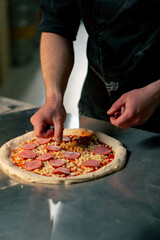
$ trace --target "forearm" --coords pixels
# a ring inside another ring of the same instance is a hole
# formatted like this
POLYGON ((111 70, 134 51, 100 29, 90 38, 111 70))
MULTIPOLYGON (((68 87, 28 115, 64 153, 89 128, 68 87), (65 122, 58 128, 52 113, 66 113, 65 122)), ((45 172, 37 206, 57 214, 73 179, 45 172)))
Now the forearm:
POLYGON ((63 97, 66 87, 69 76, 73 66, 73 62, 74 58, 72 42, 71 42, 64 38, 55 34, 51 33, 43 33, 41 39, 40 55, 41 59, 41 64, 42 70, 46 91, 46 100, 45 104, 41 107, 39 111, 31 117, 31 122, 34 127, 35 136, 40 137, 47 137, 54 136, 57 142, 61 142, 63 131, 63 127, 66 115, 66 113, 63 104, 63 97), (54 125, 54 130, 49 127, 54 125))
POLYGON ((72 42, 56 34, 50 33, 42 33, 40 51, 41 65, 44 81, 46 92, 46 99, 50 99, 58 97, 63 98, 64 93, 65 91, 69 76, 71 72, 73 65, 74 59, 73 46, 72 42))
POLYGON ((154 82, 146 86, 146 87, 151 95, 153 99, 153 102, 154 100, 156 104, 160 104, 160 80, 158 80, 154 82))

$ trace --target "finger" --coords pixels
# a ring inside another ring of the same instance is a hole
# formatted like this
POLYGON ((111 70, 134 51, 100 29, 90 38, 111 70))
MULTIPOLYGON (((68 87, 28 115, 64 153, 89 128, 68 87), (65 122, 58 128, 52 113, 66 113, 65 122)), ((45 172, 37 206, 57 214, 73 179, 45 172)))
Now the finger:
POLYGON ((63 125, 63 123, 60 119, 59 121, 55 121, 54 124, 54 136, 55 140, 57 143, 61 143, 62 142, 63 132, 63 128, 64 130, 63 125))
POLYGON ((125 128, 129 127, 129 124, 125 124, 127 123, 123 121, 120 121, 120 116, 117 120, 115 117, 110 117, 110 120, 111 124, 122 129, 127 129, 125 128))
POLYGON ((117 112, 121 109, 121 107, 125 105, 125 99, 123 95, 111 106, 111 107, 107 112, 108 115, 112 115, 117 112))
POLYGON ((116 112, 114 114, 114 118, 117 119, 121 114, 122 113, 116 112))
POLYGON ((126 109, 125 105, 124 107, 123 105, 121 108, 121 114, 123 114, 126 109))
POLYGON ((121 116, 124 112, 126 108, 124 107, 126 106, 122 106, 120 112, 115 112, 114 115, 115 120, 116 119, 121 116))
POLYGON ((54 129, 49 128, 49 129, 46 130, 46 136, 49 137, 54 137, 54 129))
POLYGON ((34 127, 34 132, 35 136, 40 138, 44 138, 48 137, 47 131, 48 129, 48 125, 44 122, 37 122, 35 126, 34 127))
POLYGON ((48 124, 44 121, 44 119, 37 117, 35 116, 37 115, 33 115, 30 120, 32 124, 34 127, 34 132, 35 136, 40 138, 40 137, 44 138, 49 136, 48 135, 47 131, 49 128, 48 124))
POLYGON ((126 113, 125 115, 125 111, 124 113, 120 115, 116 120, 116 118, 112 116, 110 119, 110 122, 114 125, 120 128, 125 129, 134 125, 133 120, 131 117, 130 119, 126 113))

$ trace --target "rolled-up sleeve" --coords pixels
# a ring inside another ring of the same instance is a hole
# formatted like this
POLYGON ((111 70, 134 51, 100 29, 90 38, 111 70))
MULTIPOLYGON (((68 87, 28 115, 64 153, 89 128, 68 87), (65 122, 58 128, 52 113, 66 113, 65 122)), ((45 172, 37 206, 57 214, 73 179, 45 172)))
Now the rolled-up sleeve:
POLYGON ((41 32, 50 32, 58 34, 62 36, 71 40, 75 40, 79 26, 80 22, 80 16, 78 8, 76 2, 76 0, 40 0, 40 8, 42 12, 42 16, 39 28, 40 33, 41 32))

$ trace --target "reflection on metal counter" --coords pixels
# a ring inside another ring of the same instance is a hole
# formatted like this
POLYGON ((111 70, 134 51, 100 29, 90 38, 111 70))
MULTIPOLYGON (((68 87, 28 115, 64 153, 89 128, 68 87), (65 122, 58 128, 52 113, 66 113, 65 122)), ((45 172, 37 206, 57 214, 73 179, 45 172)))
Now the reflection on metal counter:
POLYGON ((57 225, 58 218, 61 214, 62 210, 61 212, 62 208, 62 203, 59 201, 56 203, 55 204, 51 198, 49 199, 48 200, 50 212, 50 220, 53 221, 53 225, 51 235, 51 239, 54 239, 54 234, 56 227, 56 223, 57 225))

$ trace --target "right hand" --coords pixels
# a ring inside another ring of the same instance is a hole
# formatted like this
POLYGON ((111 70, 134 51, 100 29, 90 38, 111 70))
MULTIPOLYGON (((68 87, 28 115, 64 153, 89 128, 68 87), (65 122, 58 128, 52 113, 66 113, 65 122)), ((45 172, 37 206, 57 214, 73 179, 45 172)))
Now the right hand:
POLYGON ((52 99, 48 99, 44 105, 32 116, 30 120, 34 127, 34 132, 35 136, 41 138, 45 138, 49 137, 54 136, 56 142, 61 143, 62 139, 64 122, 66 117, 66 112, 63 105, 62 101, 56 101, 52 99), (54 126, 54 130, 49 128, 52 126, 54 126))

